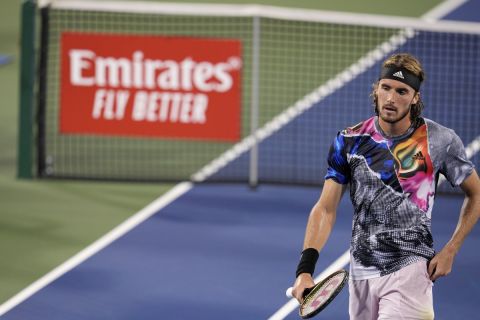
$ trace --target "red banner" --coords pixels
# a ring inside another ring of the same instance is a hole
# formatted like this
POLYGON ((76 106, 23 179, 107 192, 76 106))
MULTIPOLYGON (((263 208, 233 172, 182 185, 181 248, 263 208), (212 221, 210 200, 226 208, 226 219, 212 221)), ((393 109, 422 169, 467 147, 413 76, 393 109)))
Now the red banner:
POLYGON ((178 37, 71 33, 66 31, 61 37, 61 81, 60 104, 60 133, 66 134, 113 135, 192 139, 224 141, 236 141, 240 139, 241 121, 241 95, 240 78, 242 65, 241 54, 241 45, 240 40, 178 37))

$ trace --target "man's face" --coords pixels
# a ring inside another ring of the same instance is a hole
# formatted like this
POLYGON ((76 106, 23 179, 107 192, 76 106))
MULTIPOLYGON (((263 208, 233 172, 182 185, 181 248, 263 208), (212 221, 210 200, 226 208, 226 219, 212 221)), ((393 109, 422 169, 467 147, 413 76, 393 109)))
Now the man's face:
POLYGON ((381 79, 376 90, 378 111, 380 119, 391 124, 401 121, 410 121, 410 105, 417 103, 418 97, 413 88, 399 81, 390 79, 381 79))

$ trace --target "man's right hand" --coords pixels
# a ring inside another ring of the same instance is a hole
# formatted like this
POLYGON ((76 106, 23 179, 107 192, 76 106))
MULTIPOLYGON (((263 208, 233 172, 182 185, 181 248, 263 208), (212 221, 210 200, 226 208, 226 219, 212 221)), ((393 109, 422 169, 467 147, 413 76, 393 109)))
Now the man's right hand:
POLYGON ((297 278, 293 286, 292 295, 292 296, 296 298, 300 304, 303 303, 303 294, 304 290, 308 288, 312 288, 315 284, 313 279, 311 275, 308 273, 301 273, 297 278))

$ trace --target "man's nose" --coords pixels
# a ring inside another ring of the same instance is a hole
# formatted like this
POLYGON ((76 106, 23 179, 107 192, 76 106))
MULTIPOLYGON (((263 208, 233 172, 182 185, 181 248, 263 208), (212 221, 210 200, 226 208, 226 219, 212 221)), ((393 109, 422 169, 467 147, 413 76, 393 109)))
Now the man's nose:
POLYGON ((395 101, 395 95, 394 97, 395 93, 393 92, 389 92, 387 95, 387 102, 392 103, 395 101))

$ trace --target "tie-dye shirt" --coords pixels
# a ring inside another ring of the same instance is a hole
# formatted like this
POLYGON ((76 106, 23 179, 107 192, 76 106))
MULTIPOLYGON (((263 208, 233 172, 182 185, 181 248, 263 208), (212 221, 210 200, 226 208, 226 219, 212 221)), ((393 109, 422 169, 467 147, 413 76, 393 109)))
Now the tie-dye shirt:
POLYGON ((329 152, 326 179, 332 179, 341 184, 350 184, 350 195, 354 209, 352 237, 350 250, 351 258, 350 270, 352 279, 365 279, 382 276, 398 270, 409 264, 422 259, 429 260, 434 256, 433 241, 431 231, 431 216, 439 173, 443 174, 452 185, 457 186, 473 171, 473 165, 466 157, 463 144, 453 130, 444 127, 431 120, 421 118, 402 136, 388 138, 381 130, 376 116, 365 121, 339 132, 329 152))

